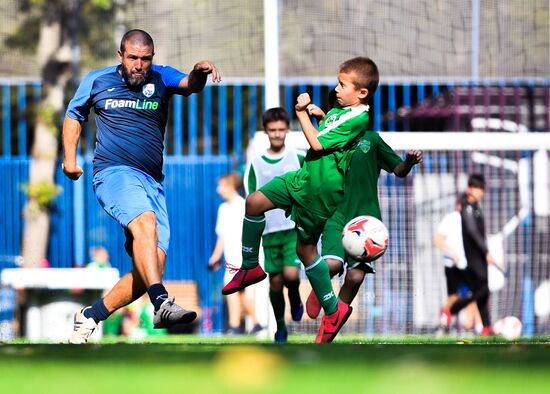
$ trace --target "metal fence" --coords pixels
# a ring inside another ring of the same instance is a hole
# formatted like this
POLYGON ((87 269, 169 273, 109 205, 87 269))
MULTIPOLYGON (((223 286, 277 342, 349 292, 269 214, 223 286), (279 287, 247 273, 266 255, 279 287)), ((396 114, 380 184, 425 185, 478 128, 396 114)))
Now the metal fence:
MULTIPOLYGON (((264 89, 261 83, 234 83, 220 86, 207 86, 202 94, 185 99, 175 96, 166 134, 165 186, 172 230, 171 247, 167 262, 166 279, 180 280, 189 279, 200 283, 201 306, 205 312, 204 331, 221 330, 221 300, 218 289, 221 279, 206 271, 206 262, 214 244, 214 228, 217 205, 221 202, 215 191, 217 177, 242 165, 247 145, 256 130, 261 129, 261 116, 264 104, 264 89)), ((495 127, 488 119, 498 120, 500 128, 513 127, 541 131, 550 129, 550 92, 548 80, 489 80, 484 82, 444 80, 433 81, 384 81, 375 95, 371 108, 371 127, 377 130, 395 131, 428 129, 477 131, 495 127)), ((104 245, 110 254, 112 264, 123 272, 129 271, 131 264, 123 249, 123 232, 115 222, 102 212, 91 188, 91 161, 95 135, 94 122, 90 120, 83 133, 80 150, 86 176, 75 184, 58 172, 55 179, 64 192, 56 199, 52 216, 50 242, 47 259, 53 267, 69 267, 86 261, 89 247, 104 245)), ((1 88, 0 201, 0 221, 3 227, 0 236, 0 266, 13 264, 20 252, 23 223, 23 209, 26 199, 22 187, 27 181, 37 99, 40 95, 40 84, 33 80, 3 80, 1 88)), ((301 92, 308 91, 315 102, 328 109, 328 93, 332 88, 330 81, 307 81, 300 83, 285 81, 281 88, 281 103, 292 115, 295 98, 301 92)), ((298 129, 298 125, 293 115, 291 128, 298 129)))

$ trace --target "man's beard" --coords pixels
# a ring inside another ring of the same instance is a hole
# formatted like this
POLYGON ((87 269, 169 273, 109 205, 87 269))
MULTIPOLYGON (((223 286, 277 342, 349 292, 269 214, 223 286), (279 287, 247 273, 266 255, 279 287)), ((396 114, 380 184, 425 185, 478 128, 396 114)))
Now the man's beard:
POLYGON ((137 87, 143 85, 148 79, 150 74, 149 70, 145 75, 137 77, 132 76, 132 73, 123 65, 125 64, 121 64, 121 66, 122 74, 126 81, 129 86, 133 87, 137 87))

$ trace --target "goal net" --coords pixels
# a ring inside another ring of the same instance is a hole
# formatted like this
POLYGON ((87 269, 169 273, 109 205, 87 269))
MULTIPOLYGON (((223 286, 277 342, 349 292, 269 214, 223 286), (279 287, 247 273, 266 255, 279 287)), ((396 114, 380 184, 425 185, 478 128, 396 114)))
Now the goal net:
MULTIPOLYGON (((390 231, 390 246, 385 255, 375 263, 376 275, 368 275, 354 303, 354 312, 343 332, 363 334, 408 334, 431 333, 437 329, 439 312, 447 297, 442 254, 433 245, 435 230, 445 214, 453 211, 457 195, 465 189, 468 175, 475 172, 484 174, 486 181, 486 194, 482 203, 490 249, 507 275, 500 289, 491 292, 490 309, 493 322, 509 314, 522 319, 525 334, 546 333, 550 330, 548 318, 550 298, 539 291, 547 288, 550 275, 550 204, 549 167, 550 137, 544 133, 403 133, 381 133, 383 139, 401 156, 409 149, 422 149, 424 154, 424 163, 415 167, 412 173, 403 180, 382 171, 379 181, 379 195, 383 218, 390 231)), ((288 326, 291 332, 311 332, 317 330, 318 322, 306 321, 288 326)), ((258 133, 249 149, 250 155, 266 147, 267 141, 263 133, 258 133)), ((291 133, 288 143, 300 147, 307 147, 301 133, 291 133)), ((302 288, 305 300, 310 289, 304 274, 302 288)), ((336 278, 332 281, 337 290, 342 279, 336 278)))

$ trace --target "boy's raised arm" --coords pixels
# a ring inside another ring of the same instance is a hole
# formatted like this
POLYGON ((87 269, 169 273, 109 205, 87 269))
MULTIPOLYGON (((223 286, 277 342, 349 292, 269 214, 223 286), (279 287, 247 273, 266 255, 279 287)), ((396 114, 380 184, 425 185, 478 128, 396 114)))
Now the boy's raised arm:
POLYGON ((312 123, 307 110, 308 105, 312 103, 308 93, 303 93, 298 96, 296 106, 295 104, 295 109, 297 117, 307 141, 310 146, 314 151, 319 151, 324 149, 318 139, 318 131, 312 123))

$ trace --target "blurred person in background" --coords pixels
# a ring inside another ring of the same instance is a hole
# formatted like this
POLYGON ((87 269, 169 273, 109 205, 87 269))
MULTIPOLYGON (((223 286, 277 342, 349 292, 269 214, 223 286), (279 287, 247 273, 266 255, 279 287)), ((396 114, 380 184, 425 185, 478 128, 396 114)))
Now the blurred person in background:
POLYGON ((489 252, 487 243, 484 217, 479 205, 485 194, 485 180, 482 174, 475 173, 469 176, 466 190, 461 202, 461 216, 462 234, 464 249, 467 265, 465 272, 471 293, 458 299, 450 308, 450 314, 456 314, 470 303, 476 301, 483 326, 481 336, 494 335, 492 328, 488 302, 490 293, 488 285, 488 264, 496 264, 495 260, 489 252))
MULTIPOLYGON (((462 224, 461 211, 462 201, 466 198, 466 194, 462 194, 455 200, 455 210, 445 215, 438 226, 433 240, 434 244, 443 254, 444 272, 445 272, 447 292, 447 302, 440 311, 439 328, 439 333, 448 333, 452 323, 451 307, 458 300, 461 295, 467 296, 470 292, 469 287, 463 285, 467 282, 466 271, 467 264, 462 235, 462 224)), ((476 318, 479 314, 475 302, 471 302, 465 309, 464 329, 468 331, 474 328, 476 318)))
POLYGON ((86 268, 109 268, 111 267, 109 254, 105 247, 99 246, 94 247, 90 248, 90 253, 91 261, 87 264, 86 268))
MULTIPOLYGON (((217 192, 224 201, 218 208, 216 228, 217 241, 208 262, 210 269, 214 271, 221 267, 222 256, 225 261, 224 285, 229 282, 234 271, 239 269, 242 263, 241 249, 242 245, 241 240, 242 226, 245 210, 245 200, 238 192, 241 182, 241 177, 235 173, 230 173, 218 178, 217 192)), ((225 333, 232 335, 242 334, 241 323, 244 315, 249 317, 253 326, 250 333, 255 334, 264 329, 257 321, 254 308, 254 304, 247 295, 245 289, 226 296, 228 315, 228 328, 225 333)))

